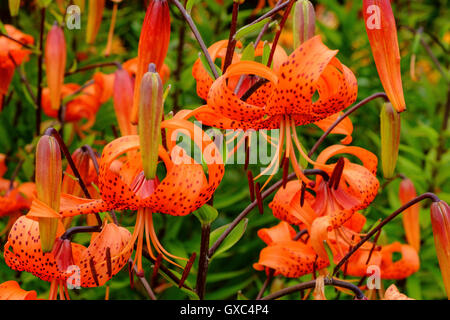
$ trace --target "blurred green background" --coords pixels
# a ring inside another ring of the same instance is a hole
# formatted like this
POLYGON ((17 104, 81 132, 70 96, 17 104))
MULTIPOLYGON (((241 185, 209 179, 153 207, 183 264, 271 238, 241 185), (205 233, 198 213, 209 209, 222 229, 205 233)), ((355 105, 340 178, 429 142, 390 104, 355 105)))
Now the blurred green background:
MULTIPOLYGON (((448 121, 450 98, 448 68, 449 64, 450 22, 447 1, 425 1, 393 0, 393 6, 398 28, 402 75, 407 111, 402 114, 401 143, 397 171, 413 180, 418 194, 429 191, 437 193, 441 199, 450 202, 450 162, 448 121), (415 74, 411 75, 411 57, 415 53, 415 74), (418 28, 423 28, 418 45, 414 45, 418 28)), ((362 18, 362 1, 312 0, 316 7, 317 33, 322 35, 323 42, 331 49, 339 49, 338 58, 354 72, 358 80, 358 101, 376 92, 383 91, 372 57, 362 18)), ((241 239, 230 249, 214 258, 209 266, 206 299, 218 299, 255 298, 265 278, 264 272, 256 272, 251 265, 257 261, 264 244, 256 235, 258 229, 273 226, 278 222, 267 207, 271 197, 265 201, 265 214, 260 216, 256 209, 249 215, 247 228, 241 239)), ((95 45, 90 48, 85 42, 87 11, 81 13, 81 30, 65 30, 68 52, 67 68, 72 69, 104 61, 125 61, 136 56, 141 27, 145 12, 145 4, 141 1, 125 1, 120 4, 115 32, 114 53, 106 59, 101 55, 106 43, 113 2, 107 0, 107 6, 95 45), (88 53, 88 59, 76 63, 75 53, 88 53)), ((19 159, 25 160, 17 179, 21 181, 30 181, 33 175, 35 118, 34 108, 16 71, 10 90, 16 92, 0 115, 0 152, 8 155, 8 171, 5 177, 10 177, 19 159)), ((176 8, 171 6, 171 38, 166 63, 171 71, 169 82, 172 87, 165 105, 166 112, 183 108, 193 108, 203 103, 196 94, 192 66, 200 51, 196 41, 176 8), (179 39, 184 39, 181 51, 179 39)), ((446 298, 435 251, 429 215, 429 203, 424 203, 421 210, 422 247, 420 253, 421 269, 406 280, 395 281, 400 290, 415 299, 442 299, 446 298)), ((225 176, 214 197, 214 205, 220 214, 212 226, 213 230, 232 221, 250 202, 244 165, 227 165, 225 176)), ((195 216, 177 217, 155 215, 161 241, 168 251, 185 257, 200 250, 200 224, 195 216)), ((225 0, 223 5, 213 0, 197 1, 191 14, 207 45, 228 37, 232 0, 225 0)), ((354 126, 352 145, 363 147, 380 156, 379 124, 380 100, 374 100, 351 116, 354 126)), ((82 140, 76 137, 70 145, 71 152, 86 143, 101 151, 99 140, 111 141, 115 138, 111 128, 116 122, 111 99, 101 107, 91 133, 82 140)), ((398 190, 400 180, 396 179, 381 190, 374 202, 364 213, 368 219, 367 228, 399 207, 398 190)), ((10 23, 38 39, 38 10, 32 6, 22 7, 18 18, 10 20, 6 0, 0 3, 0 18, 3 23, 10 23)), ((35 289, 41 298, 47 298, 50 285, 27 273, 19 273, 9 269, 1 257, 0 266, 0 282, 15 279, 27 290, 35 289)), ((110 281, 110 299, 147 299, 146 293, 135 278, 135 290, 130 289, 127 269, 126 268, 110 281)), ((400 217, 384 228, 380 242, 406 241, 400 217)), ((159 284, 155 290, 161 299, 187 299, 188 295, 159 277, 159 284)), ((238 28, 271 8, 267 7, 255 16, 251 15, 257 1, 245 1, 240 10, 238 28)), ((72 299, 104 299, 105 287, 100 288, 75 290, 70 293, 72 299)), ((298 129, 307 147, 311 147, 322 132, 314 125, 298 129)), ((37 78, 36 57, 32 55, 22 68, 34 86, 37 78)), ((46 18, 46 31, 56 20, 61 21, 62 15, 56 4, 50 4, 46 18)), ((293 49, 290 18, 281 38, 281 44, 289 54, 293 49)), ((95 69, 66 78, 66 82, 84 83, 91 78, 95 69)), ((279 277, 274 281, 272 290, 297 283, 299 279, 286 279, 279 277)), ((125 226, 134 225, 134 216, 130 213, 122 213, 119 218, 125 226)), ((334 135, 327 138, 321 148, 339 142, 342 136, 334 135)), ((195 286, 197 262, 188 279, 190 286, 195 286)), ((335 289, 326 287, 327 298, 332 299, 337 296, 335 289)), ((244 47, 256 38, 256 32, 244 38, 244 47)), ((262 39, 271 41, 275 33, 273 27, 262 39)), ((64 132, 65 140, 71 135, 72 126, 66 125, 64 132)), ((88 242, 88 237, 84 235, 74 238, 80 242, 88 242)), ((148 279, 152 272, 151 264, 145 264, 148 279)), ((55 120, 44 117, 45 125, 53 124, 55 120)), ((114 72, 114 68, 101 68, 104 73, 114 72)), ((386 183, 379 169, 380 186, 386 183)), ((0 228, 7 224, 4 217, 0 222, 0 228)), ((259 170, 257 166, 250 166, 254 174, 259 170)), ((297 293, 284 298, 300 298, 297 293)), ((385 288, 394 281, 384 281, 385 288)), ((2 247, 6 239, 4 235, 1 239, 2 247)), ((310 274, 300 280, 310 280, 310 274)), ((341 294, 340 299, 351 298, 341 294)))

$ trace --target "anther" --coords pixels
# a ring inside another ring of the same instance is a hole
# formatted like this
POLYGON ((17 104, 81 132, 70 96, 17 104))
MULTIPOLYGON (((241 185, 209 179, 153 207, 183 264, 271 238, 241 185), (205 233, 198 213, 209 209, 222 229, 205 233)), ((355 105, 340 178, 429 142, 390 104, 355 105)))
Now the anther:
POLYGON ((248 183, 250 195, 251 202, 255 201, 255 190, 254 185, 252 172, 249 169, 247 172, 248 183))
POLYGON ((158 273, 162 260, 162 255, 163 254, 159 253, 156 260, 154 264, 152 277, 151 279, 151 283, 152 287, 155 287, 156 285, 157 277, 158 273))
POLYGON ((111 252, 110 247, 107 247, 106 250, 106 261, 108 277, 112 277, 112 267, 111 252))
POLYGON ((329 186, 330 188, 334 188, 335 190, 338 188, 343 171, 345 163, 345 162, 344 158, 340 157, 335 166, 329 181, 329 186))
POLYGON ((91 269, 91 273, 93 277, 94 281, 97 287, 98 285, 99 287, 99 282, 97 273, 95 267, 94 259, 92 256, 89 261, 90 269, 91 269))
POLYGON ((286 187, 289 169, 289 162, 288 158, 284 158, 283 163, 283 169, 282 182, 282 186, 284 190, 286 187))
POLYGON ((178 286, 179 286, 179 288, 183 287, 185 281, 187 277, 196 258, 196 253, 194 252, 191 256, 185 267, 183 271, 183 273, 178 286))
POLYGON ((258 207, 259 212, 261 215, 265 212, 264 211, 263 203, 260 190, 260 186, 259 183, 256 183, 255 185, 255 189, 256 199, 258 207))

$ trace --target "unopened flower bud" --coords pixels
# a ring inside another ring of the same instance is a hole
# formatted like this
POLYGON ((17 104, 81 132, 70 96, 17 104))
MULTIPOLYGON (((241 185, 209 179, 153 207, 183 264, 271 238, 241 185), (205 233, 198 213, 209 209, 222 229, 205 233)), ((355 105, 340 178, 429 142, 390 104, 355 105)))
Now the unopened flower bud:
POLYGON ((152 0, 148 6, 142 27, 138 48, 138 63, 135 81, 133 107, 131 118, 132 124, 137 124, 139 116, 140 90, 141 86, 140 84, 144 74, 147 72, 148 65, 153 62, 156 66, 156 71, 160 72, 167 53, 170 37, 170 14, 167 0, 152 0))
POLYGON ((381 129, 380 127, 381 143, 381 154, 383 174, 386 179, 393 177, 398 157, 399 144, 400 140, 401 119, 399 114, 395 111, 390 103, 384 103, 380 115, 380 121, 381 129))
POLYGON ((47 78, 47 82, 50 93, 51 107, 56 110, 59 109, 61 98, 61 92, 64 81, 64 75, 66 63, 66 45, 63 30, 55 23, 49 32, 48 32, 45 49, 45 61, 47 78))
MULTIPOLYGON (((37 194, 37 198, 55 211, 59 212, 61 188, 62 168, 60 148, 56 139, 51 136, 43 135, 37 144, 36 157, 36 169, 35 182, 37 194)), ((56 237, 58 219, 54 218, 39 218, 39 228, 42 248, 43 252, 50 252, 52 249, 54 241, 56 237)))
POLYGON ((95 40, 100 27, 103 13, 105 5, 105 0, 89 0, 88 17, 86 36, 86 40, 88 44, 93 44, 95 40))
POLYGON ((121 136, 130 135, 136 134, 136 127, 131 124, 131 114, 133 103, 133 81, 128 72, 124 69, 118 69, 115 73, 114 88, 113 95, 114 107, 118 124, 120 130, 121 136))
POLYGON ((384 89, 394 107, 397 112, 401 112, 406 109, 405 104, 402 85, 400 65, 400 55, 397 36, 397 29, 391 5, 389 0, 363 0, 363 12, 366 30, 369 40, 377 70, 384 89))
POLYGON ((306 41, 314 36, 315 32, 315 13, 314 8, 311 2, 307 0, 298 0, 295 4, 293 19, 293 37, 294 49, 295 49, 306 41))
POLYGON ((160 128, 164 109, 163 100, 163 87, 161 79, 159 75, 155 70, 155 64, 150 64, 148 72, 144 74, 140 87, 139 118, 139 125, 138 127, 140 139, 140 147, 144 174, 146 179, 150 180, 156 178, 156 170, 158 158, 158 153, 160 142, 161 129, 160 128))
MULTIPOLYGON (((418 203, 405 210, 405 211, 402 215, 402 219, 406 237, 408 244, 412 246, 418 253, 420 249, 420 224, 419 222, 420 204, 418 203)), ((402 205, 403 205, 417 197, 417 194, 414 185, 410 179, 403 179, 400 184, 399 191, 399 197, 402 205)))
POLYGON ((445 201, 440 201, 438 202, 433 202, 430 207, 431 211, 431 221, 437 255, 441 272, 443 279, 446 292, 449 299, 450 299, 450 208, 445 201))
POLYGON ((10 15, 13 17, 17 16, 19 11, 20 5, 21 0, 9 0, 9 7, 10 15))

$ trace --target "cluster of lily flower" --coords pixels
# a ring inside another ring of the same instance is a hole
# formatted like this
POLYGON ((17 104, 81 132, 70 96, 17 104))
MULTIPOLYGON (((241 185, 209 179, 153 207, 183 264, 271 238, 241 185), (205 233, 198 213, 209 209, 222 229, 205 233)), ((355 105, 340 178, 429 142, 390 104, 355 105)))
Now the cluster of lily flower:
MULTIPOLYGON (((170 36, 170 18, 167 1, 155 0, 150 2, 143 24, 137 57, 126 62, 113 74, 96 73, 91 81, 82 86, 64 82, 66 49, 63 30, 56 23, 47 34, 45 57, 48 87, 42 90, 42 109, 47 116, 78 124, 87 119, 78 129, 80 135, 91 128, 100 106, 112 97, 121 136, 107 144, 99 157, 89 146, 77 149, 71 156, 55 129, 47 129, 36 146, 36 167, 35 182, 17 183, 1 178, 0 216, 9 216, 10 220, 4 232, 9 232, 4 251, 5 262, 12 269, 31 273, 42 280, 51 282, 50 299, 69 298, 67 286, 95 287, 103 285, 131 261, 138 275, 143 275, 142 257, 146 252, 154 262, 162 259, 181 268, 185 279, 195 258, 178 257, 166 251, 156 236, 152 215, 158 213, 180 216, 188 215, 208 203, 222 180, 225 170, 221 152, 207 134, 193 143, 214 161, 207 161, 207 172, 173 141, 166 139, 183 130, 193 137, 197 126, 188 120, 194 117, 206 125, 221 129, 232 129, 247 132, 263 129, 279 129, 279 139, 269 141, 277 146, 276 154, 268 168, 254 180, 269 175, 263 190, 274 174, 270 171, 283 167, 283 184, 269 205, 273 214, 280 222, 272 227, 259 230, 258 235, 267 245, 253 266, 257 270, 292 278, 319 272, 323 276, 329 275, 327 267, 345 261, 338 269, 343 275, 368 277, 368 266, 378 266, 382 279, 404 279, 419 270, 420 230, 418 226, 417 207, 409 208, 405 222, 408 244, 394 243, 381 246, 363 240, 367 220, 361 212, 370 205, 378 193, 377 156, 361 147, 349 146, 353 127, 348 117, 330 132, 347 135, 342 144, 326 147, 314 161, 304 150, 297 135, 297 126, 315 124, 325 131, 341 116, 341 111, 355 102, 357 97, 357 82, 353 72, 336 58, 337 50, 330 50, 314 32, 304 33, 295 50, 289 55, 277 44, 256 43, 253 58, 266 56, 266 45, 271 54, 269 60, 264 63, 242 59, 242 55, 232 47, 243 48, 242 42, 222 40, 207 49, 211 61, 222 60, 221 74, 199 58, 194 64, 192 74, 196 81, 198 96, 207 103, 193 110, 182 110, 171 116, 163 115, 164 94, 163 84, 169 73, 164 63, 170 36), (137 210, 133 233, 114 222, 115 211, 137 210), (79 232, 93 232, 88 247, 72 242, 72 235, 79 232), (88 226, 72 226, 73 216, 86 215, 88 226), (158 164, 165 168, 166 175, 160 182, 156 173, 158 164), (306 160, 314 169, 306 171, 296 155, 306 160), (69 163, 63 176, 61 149, 69 163), (295 172, 294 180, 288 181, 289 163, 295 172), (361 165, 342 156, 351 155, 361 160, 361 165), (103 221, 98 214, 103 212, 112 219, 103 221), (393 253, 401 253, 401 260, 393 261, 393 253), (316 91, 320 98, 312 100, 316 91), (302 230, 298 234, 292 225, 302 230), (180 157, 188 161, 174 161, 180 157), (339 157, 334 163, 328 160, 339 157)), ((6 24, 7 37, 0 37, 0 100, 4 101, 15 69, 33 52, 26 47, 34 43, 33 38, 6 24)), ((392 52, 376 52, 386 45, 368 31, 381 79, 396 112, 405 110, 398 65, 395 55, 396 35, 392 52), (392 73, 383 74, 389 67, 392 73)), ((448 227, 449 208, 445 202, 437 200, 432 203, 432 219, 444 281, 448 289, 449 280, 448 227)), ((35 299, 37 293, 24 291, 13 280, 0 284, 0 299, 35 299)), ((383 19, 383 31, 393 36, 395 27, 389 1, 379 1, 390 19, 383 19)), ((406 179, 400 190, 403 204, 416 198, 414 187, 406 179)), ((385 298, 407 299, 393 287, 385 292, 385 298)), ((7 171, 3 154, 0 159, 0 176, 7 171)), ((311 10, 306 1, 299 1, 298 10, 311 10)), ((365 9, 372 1, 364 1, 365 9)))

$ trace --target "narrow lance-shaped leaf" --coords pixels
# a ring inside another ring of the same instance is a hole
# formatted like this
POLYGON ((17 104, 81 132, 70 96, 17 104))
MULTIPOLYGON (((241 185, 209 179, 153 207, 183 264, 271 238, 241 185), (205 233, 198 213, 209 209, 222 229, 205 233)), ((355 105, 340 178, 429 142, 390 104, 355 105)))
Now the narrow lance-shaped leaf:
MULTIPOLYGON (((226 251, 236 244, 240 240, 244 233, 246 229, 248 223, 248 219, 243 219, 228 235, 217 249, 212 258, 226 251)), ((210 243, 213 244, 221 235, 228 228, 229 224, 217 228, 211 233, 210 238, 210 243)))

